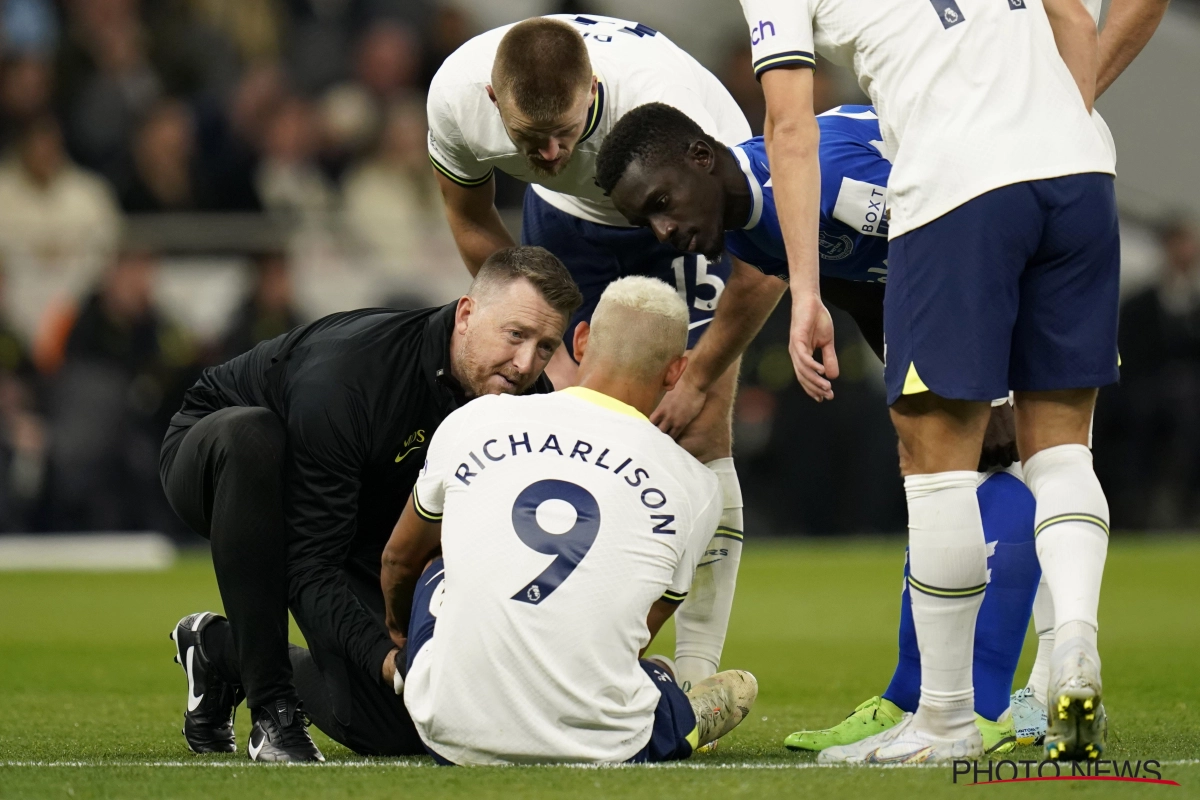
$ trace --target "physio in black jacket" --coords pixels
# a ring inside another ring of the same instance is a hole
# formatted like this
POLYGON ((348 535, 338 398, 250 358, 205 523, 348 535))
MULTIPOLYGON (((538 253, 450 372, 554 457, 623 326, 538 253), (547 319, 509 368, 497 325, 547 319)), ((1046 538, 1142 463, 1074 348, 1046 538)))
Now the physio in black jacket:
POLYGON ((412 311, 372 309, 335 314, 287 333, 205 373, 189 391, 162 445, 160 474, 168 498, 181 519, 210 541, 214 566, 227 618, 204 612, 184 617, 171 634, 190 686, 183 735, 195 752, 234 752, 233 710, 244 695, 254 721, 247 751, 254 760, 324 760, 308 734, 306 716, 333 739, 364 755, 396 755, 425 752, 390 681, 396 651, 385 626, 380 581, 380 556, 424 462, 424 450, 438 424, 462 403, 483 394, 549 392, 553 388, 542 374, 582 297, 562 262, 540 247, 516 247, 497 252, 483 264, 467 295, 446 307, 412 311), (289 606, 307 642, 308 650, 287 644, 289 606))

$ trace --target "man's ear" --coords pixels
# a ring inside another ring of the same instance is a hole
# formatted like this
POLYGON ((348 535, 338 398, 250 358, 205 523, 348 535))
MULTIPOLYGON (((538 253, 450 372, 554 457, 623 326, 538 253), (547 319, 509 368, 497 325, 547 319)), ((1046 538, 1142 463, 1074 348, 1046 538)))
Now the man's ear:
POLYGON ((574 360, 578 363, 582 363, 583 358, 587 345, 590 332, 590 324, 585 320, 579 323, 576 328, 573 335, 573 342, 574 360))
POLYGON ((486 91, 493 105, 498 109, 498 101, 495 93, 492 86, 489 83, 486 87, 486 91))
POLYGON ((465 334, 467 330, 469 317, 476 311, 476 303, 474 299, 468 295, 463 295, 458 302, 455 313, 455 330, 460 334, 465 334))
POLYGON ((670 362, 666 370, 663 382, 663 387, 665 391, 671 391, 674 387, 684 372, 686 368, 688 360, 685 354, 670 362))
POLYGON ((698 139, 689 146, 688 153, 690 159, 694 161, 697 165, 706 172, 711 172, 715 166, 716 161, 715 154, 711 146, 703 140, 698 139))

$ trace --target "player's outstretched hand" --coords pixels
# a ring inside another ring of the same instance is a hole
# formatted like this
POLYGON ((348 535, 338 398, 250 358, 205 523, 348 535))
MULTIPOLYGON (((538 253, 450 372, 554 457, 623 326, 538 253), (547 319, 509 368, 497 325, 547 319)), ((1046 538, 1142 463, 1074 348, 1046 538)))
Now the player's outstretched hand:
POLYGON ((796 375, 804 391, 811 397, 819 402, 833 399, 831 380, 838 378, 839 372, 834 343, 834 329, 831 316, 817 293, 793 295, 789 350, 796 375), (817 361, 813 355, 816 350, 821 350, 822 361, 817 361))
POLYGON ((705 403, 706 393, 688 380, 688 374, 686 370, 683 375, 672 390, 667 393, 650 417, 652 423, 676 440, 694 419, 698 416, 705 403))

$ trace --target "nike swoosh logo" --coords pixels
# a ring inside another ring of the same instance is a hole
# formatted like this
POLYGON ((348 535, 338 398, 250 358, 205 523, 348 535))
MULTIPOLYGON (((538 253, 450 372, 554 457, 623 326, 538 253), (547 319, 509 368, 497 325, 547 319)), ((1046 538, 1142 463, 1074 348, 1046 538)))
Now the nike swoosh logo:
POLYGON ((265 735, 258 743, 256 746, 252 738, 248 745, 248 752, 250 760, 257 760, 257 755, 261 752, 266 740, 265 735))
POLYGON ((420 449, 420 445, 416 445, 411 447, 407 450, 402 453, 397 455, 395 461, 396 463, 400 463, 406 456, 415 450, 420 449))
POLYGON ((909 753, 891 757, 880 757, 877 750, 869 754, 865 761, 870 764, 924 763, 932 754, 934 748, 931 746, 927 746, 909 753))
POLYGON ((194 687, 195 683, 193 673, 193 664, 195 647, 193 646, 188 648, 185 660, 185 666, 188 682, 188 700, 187 702, 188 712, 194 711, 200 704, 203 700, 203 694, 196 696, 194 692, 194 687))

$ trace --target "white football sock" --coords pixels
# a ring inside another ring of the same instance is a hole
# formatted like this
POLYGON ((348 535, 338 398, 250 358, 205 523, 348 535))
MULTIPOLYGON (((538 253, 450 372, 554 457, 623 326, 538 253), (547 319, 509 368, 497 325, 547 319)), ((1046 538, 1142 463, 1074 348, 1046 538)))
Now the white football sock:
POLYGON ((1035 527, 1036 547, 1044 578, 1052 593, 1057 643, 1080 635, 1095 647, 1096 641, 1098 605, 1109 535, 1109 508, 1102 489, 1093 469, 1091 452, 1083 445, 1071 444, 1048 448, 1028 459, 1024 466, 1026 482, 1036 499, 1035 527))
POLYGON ((742 494, 732 458, 721 458, 705 465, 716 474, 723 496, 723 511, 718 528, 698 566, 689 594, 675 615, 676 623, 676 654, 677 680, 680 686, 693 685, 717 672, 730 617, 743 542, 742 494))
POLYGON ((909 519, 910 596, 921 659, 921 700, 913 723, 922 730, 946 738, 964 738, 974 730, 972 665, 975 624, 987 582, 987 548, 976 494, 977 472, 955 471, 905 477, 909 519))
POLYGON ((1027 685, 1033 692, 1036 699, 1045 706, 1048 687, 1050 659, 1054 647, 1055 637, 1054 632, 1055 620, 1053 599, 1044 574, 1040 581, 1033 605, 1033 618, 1035 631, 1038 637, 1038 646, 1036 658, 1027 685))

